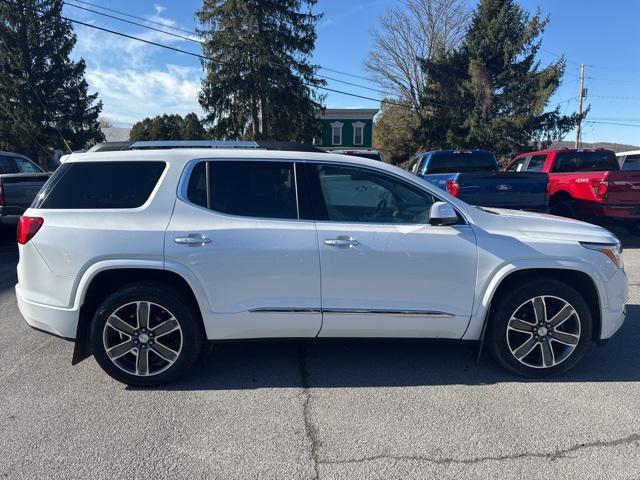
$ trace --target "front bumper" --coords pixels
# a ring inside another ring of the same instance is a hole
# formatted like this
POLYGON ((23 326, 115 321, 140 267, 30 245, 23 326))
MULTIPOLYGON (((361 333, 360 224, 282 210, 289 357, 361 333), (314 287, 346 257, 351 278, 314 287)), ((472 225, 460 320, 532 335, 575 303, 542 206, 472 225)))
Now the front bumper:
POLYGON ((607 296, 608 298, 607 307, 602 309, 602 315, 600 340, 608 339, 618 331, 624 322, 626 315, 626 303, 628 296, 628 280, 624 270, 619 269, 606 284, 607 296))
POLYGON ((68 309, 50 306, 32 302, 23 297, 19 284, 17 284, 15 288, 18 307, 27 324, 38 330, 70 340, 75 340, 79 317, 79 310, 75 309, 68 309))

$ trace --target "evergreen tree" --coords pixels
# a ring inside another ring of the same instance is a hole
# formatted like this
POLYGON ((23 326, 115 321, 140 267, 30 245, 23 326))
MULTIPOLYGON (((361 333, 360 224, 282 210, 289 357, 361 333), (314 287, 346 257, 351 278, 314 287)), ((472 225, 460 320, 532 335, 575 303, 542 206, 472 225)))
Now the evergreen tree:
POLYGON ((430 147, 489 148, 504 156, 511 155, 530 148, 534 142, 546 143, 561 137, 576 126, 578 115, 562 116, 558 107, 545 112, 549 100, 559 87, 564 73, 565 61, 561 59, 542 68, 536 56, 540 48, 540 37, 548 21, 537 12, 532 17, 512 0, 481 0, 473 16, 469 30, 459 51, 423 63, 423 68, 428 69, 431 82, 423 94, 424 119, 419 135, 422 143, 430 147))
POLYGON ((396 165, 404 163, 412 157, 418 150, 418 146, 413 137, 413 134, 418 125, 419 117, 411 107, 411 102, 407 101, 403 102, 397 99, 393 99, 394 104, 385 102, 381 104, 381 111, 377 117, 374 129, 374 147, 382 152, 386 161, 396 165))
POLYGON ((308 59, 314 48, 316 37, 315 26, 320 16, 310 12, 317 0, 204 0, 203 7, 197 14, 201 24, 200 32, 204 39, 203 52, 210 60, 202 61, 206 72, 199 98, 200 103, 207 114, 205 119, 213 137, 223 139, 255 139, 311 142, 314 136, 319 136, 321 124, 317 118, 323 98, 313 88, 325 84, 315 76, 318 67, 310 64, 308 59))
POLYGON ((186 115, 184 118, 177 114, 164 114, 151 118, 147 117, 133 125, 130 134, 130 141, 143 140, 197 140, 206 139, 206 133, 204 128, 197 115, 193 112, 186 115))
POLYGON ((103 105, 97 99, 97 94, 88 95, 88 85, 84 77, 85 71, 85 60, 71 61, 69 56, 76 42, 76 37, 69 22, 61 18, 63 0, 21 0, 17 2, 0 2, 0 148, 25 154, 45 166, 48 149, 66 149, 65 141, 71 149, 82 148, 89 144, 103 139, 98 120, 103 105))

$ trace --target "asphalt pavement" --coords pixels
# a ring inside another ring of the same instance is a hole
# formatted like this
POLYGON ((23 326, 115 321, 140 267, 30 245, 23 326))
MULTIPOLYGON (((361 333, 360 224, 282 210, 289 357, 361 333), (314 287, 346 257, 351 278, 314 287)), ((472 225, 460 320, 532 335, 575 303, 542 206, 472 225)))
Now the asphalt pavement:
POLYGON ((215 345, 184 380, 166 387, 146 390, 126 387, 108 378, 92 358, 71 367, 72 343, 31 330, 23 321, 17 309, 14 291, 17 249, 9 233, 0 238, 0 478, 19 479, 250 479, 445 479, 488 478, 621 479, 640 478, 640 242, 629 238, 624 256, 632 289, 626 324, 604 348, 592 347, 583 362, 567 375, 552 380, 532 381, 506 374, 485 355, 477 363, 475 345, 432 341, 338 341, 240 342, 215 345))

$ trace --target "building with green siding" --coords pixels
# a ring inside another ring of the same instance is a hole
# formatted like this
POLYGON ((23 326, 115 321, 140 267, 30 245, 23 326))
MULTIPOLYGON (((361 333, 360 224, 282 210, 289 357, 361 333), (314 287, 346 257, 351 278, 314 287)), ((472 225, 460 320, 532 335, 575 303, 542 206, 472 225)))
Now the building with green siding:
POLYGON ((316 146, 326 150, 350 148, 363 149, 371 149, 373 144, 373 119, 379 109, 326 109, 323 115, 321 115, 322 125, 322 139, 315 142, 316 146))

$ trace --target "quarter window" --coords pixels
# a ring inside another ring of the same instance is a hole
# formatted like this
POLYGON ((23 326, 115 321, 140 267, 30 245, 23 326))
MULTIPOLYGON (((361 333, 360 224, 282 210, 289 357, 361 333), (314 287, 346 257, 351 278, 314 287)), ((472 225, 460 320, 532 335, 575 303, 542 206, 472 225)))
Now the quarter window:
POLYGON ((370 170, 344 166, 322 165, 311 166, 313 170, 312 176, 317 182, 317 198, 315 203, 320 205, 320 211, 315 213, 318 219, 340 222, 357 222, 403 224, 426 224, 429 220, 429 212, 434 200, 431 195, 390 176, 370 170))
POLYGON ((237 161, 212 161, 210 162, 200 162, 193 170, 188 184, 187 195, 192 202, 221 213, 242 216, 268 218, 298 219, 298 208, 294 170, 294 163, 289 162, 237 161), (207 194, 207 168, 209 178, 207 194))
POLYGON ((519 172, 522 170, 527 158, 528 157, 524 157, 524 158, 519 159, 508 166, 507 171, 514 172, 519 172))

